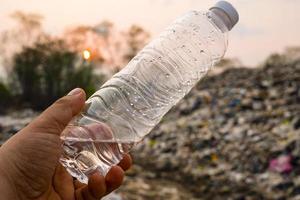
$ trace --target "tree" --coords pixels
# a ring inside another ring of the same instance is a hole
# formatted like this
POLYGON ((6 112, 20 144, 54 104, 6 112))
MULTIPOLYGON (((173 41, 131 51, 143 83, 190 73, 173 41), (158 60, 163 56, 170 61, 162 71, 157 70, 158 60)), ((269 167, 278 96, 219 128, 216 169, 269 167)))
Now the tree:
POLYGON ((150 34, 141 27, 137 25, 132 25, 129 29, 126 34, 126 38, 128 49, 125 55, 125 59, 128 61, 132 59, 138 52, 138 51, 142 49, 148 41, 150 36, 150 34))
POLYGON ((35 41, 40 41, 48 37, 42 30, 42 22, 43 18, 41 15, 34 13, 25 13, 20 11, 16 11, 9 16, 16 22, 16 27, 12 28, 13 29, 3 31, 0 36, 0 43, 1 41, 0 50, 3 65, 8 75, 12 67, 10 68, 13 55, 21 51, 23 46, 28 46, 32 45, 35 41))
POLYGON ((125 66, 130 59, 143 47, 149 38, 149 33, 145 31, 142 27, 135 25, 131 26, 128 30, 122 32, 116 29, 114 25, 109 21, 104 21, 94 26, 78 26, 68 30, 65 32, 64 37, 71 49, 80 52, 87 50, 91 52, 91 60, 103 68, 107 68, 112 70, 119 69, 125 66))
POLYGON ((13 19, 17 22, 19 31, 22 31, 21 37, 23 37, 25 43, 26 40, 26 44, 29 42, 34 42, 36 39, 36 37, 39 37, 42 31, 42 24, 43 16, 39 14, 35 13, 25 13, 21 11, 17 11, 11 14, 12 19, 13 19))
POLYGON ((81 87, 86 90, 89 94, 93 93, 95 90, 97 78, 93 74, 93 67, 91 63, 88 63, 79 59, 77 53, 69 50, 63 41, 59 40, 52 40, 45 42, 37 42, 31 47, 24 47, 22 51, 14 56, 13 63, 13 74, 15 75, 15 79, 20 92, 21 100, 35 109, 43 109, 52 103, 58 98, 66 94, 70 90, 76 87, 81 87))
POLYGON ((65 32, 64 37, 67 43, 73 51, 82 52, 88 50, 91 54, 91 60, 100 66, 104 68, 109 68, 113 69, 121 64, 118 58, 122 57, 122 49, 120 49, 120 44, 122 41, 120 35, 111 22, 107 21, 104 21, 94 26, 78 26, 68 30, 65 32))
POLYGON ((4 83, 0 81, 0 98, 1 96, 0 101, 0 114, 4 114, 3 113, 8 107, 9 106, 11 105, 11 101, 13 100, 10 92, 8 88, 4 83))

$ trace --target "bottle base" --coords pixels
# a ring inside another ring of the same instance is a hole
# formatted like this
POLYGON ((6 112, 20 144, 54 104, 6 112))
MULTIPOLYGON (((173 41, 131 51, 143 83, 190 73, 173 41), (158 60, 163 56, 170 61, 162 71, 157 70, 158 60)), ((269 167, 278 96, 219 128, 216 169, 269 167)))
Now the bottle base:
POLYGON ((126 153, 134 146, 133 142, 120 143, 116 142, 104 141, 80 140, 72 138, 65 138, 63 144, 63 154, 60 160, 61 163, 71 175, 77 179, 81 182, 87 184, 89 176, 94 173, 97 172, 104 176, 107 174, 111 167, 118 164, 126 153))

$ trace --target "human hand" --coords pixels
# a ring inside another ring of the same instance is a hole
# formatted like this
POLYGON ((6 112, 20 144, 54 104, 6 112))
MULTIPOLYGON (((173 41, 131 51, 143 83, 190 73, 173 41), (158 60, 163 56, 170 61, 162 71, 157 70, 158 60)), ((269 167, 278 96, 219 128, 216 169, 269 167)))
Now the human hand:
POLYGON ((66 96, 58 100, 31 123, 6 142, 0 149, 0 199, 10 200, 19 199, 32 199, 71 200, 96 200, 106 195, 121 185, 125 171, 131 166, 131 157, 126 154, 123 159, 118 165, 111 168, 106 177, 96 173, 91 176, 87 185, 83 184, 72 178, 60 164, 59 160, 62 150, 60 136, 61 133, 72 118, 83 108, 86 97, 84 91, 80 89, 75 89, 66 96))

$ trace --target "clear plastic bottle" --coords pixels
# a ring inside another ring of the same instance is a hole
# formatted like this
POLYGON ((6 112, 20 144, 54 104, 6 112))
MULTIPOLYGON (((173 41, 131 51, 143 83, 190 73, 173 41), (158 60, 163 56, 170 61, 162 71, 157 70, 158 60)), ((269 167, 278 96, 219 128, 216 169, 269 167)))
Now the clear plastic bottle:
POLYGON ((149 44, 131 60, 123 70, 116 74, 86 101, 86 105, 83 111, 74 118, 62 134, 63 146, 64 151, 60 161, 70 174, 82 182, 87 183, 90 174, 98 170, 104 175, 108 172, 110 168, 121 160, 124 154, 145 137, 171 108, 190 91, 193 86, 204 76, 211 67, 223 57, 227 47, 227 32, 238 22, 238 13, 228 2, 220 1, 207 12, 191 11, 179 18, 158 37, 149 44))

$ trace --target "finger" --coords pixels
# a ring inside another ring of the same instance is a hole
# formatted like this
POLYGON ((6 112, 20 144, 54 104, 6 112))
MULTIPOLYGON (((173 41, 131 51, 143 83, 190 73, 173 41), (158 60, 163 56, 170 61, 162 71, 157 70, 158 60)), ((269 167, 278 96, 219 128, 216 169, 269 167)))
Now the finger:
POLYGON ((30 128, 42 130, 40 131, 54 134, 60 134, 73 117, 74 116, 79 113, 82 108, 83 108, 86 96, 84 91, 79 88, 75 88, 77 89, 72 90, 68 95, 63 97, 58 100, 48 108, 36 119, 29 125, 30 128))
POLYGON ((79 182, 81 181, 76 180, 75 179, 74 184, 75 189, 79 189, 79 188, 87 186, 86 185, 86 184, 79 182))
POLYGON ((125 171, 129 169, 131 167, 132 163, 132 159, 130 155, 129 154, 125 154, 123 158, 118 165, 125 171))
POLYGON ((99 200, 92 196, 92 195, 88 190, 88 186, 86 186, 81 188, 80 188, 76 190, 75 194, 76 198, 74 199, 79 200, 99 200))
POLYGON ((98 173, 95 173, 89 177, 88 185, 86 185, 76 190, 76 199, 79 200, 97 200, 104 196, 106 192, 106 188, 105 181, 104 177, 98 173))
POLYGON ((105 178, 106 185, 107 189, 106 194, 107 194, 111 192, 116 189, 122 184, 124 176, 124 172, 122 168, 118 166, 113 166, 108 173, 105 178))
POLYGON ((103 196, 105 195, 106 191, 107 187, 106 189, 105 178, 99 173, 94 173, 93 175, 89 177, 88 188, 92 195, 98 199, 103 196))
POLYGON ((53 185, 55 190, 59 195, 62 199, 67 200, 73 200, 74 198, 74 188, 72 183, 73 181, 73 179, 62 165, 59 164, 56 169, 55 172, 53 179, 53 185))

